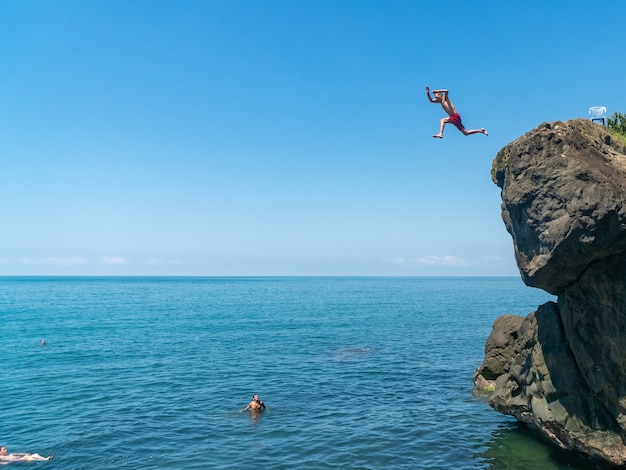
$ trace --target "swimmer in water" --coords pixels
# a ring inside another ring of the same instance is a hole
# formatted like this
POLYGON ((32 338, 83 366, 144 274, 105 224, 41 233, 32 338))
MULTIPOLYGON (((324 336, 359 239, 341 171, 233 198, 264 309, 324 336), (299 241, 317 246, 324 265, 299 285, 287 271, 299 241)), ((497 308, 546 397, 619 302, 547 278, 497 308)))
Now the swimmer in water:
POLYGON ((7 447, 0 447, 0 461, 14 462, 17 461, 35 461, 52 460, 53 456, 44 457, 36 453, 31 454, 25 453, 14 453, 8 454, 7 447))
POLYGON ((266 409, 266 407, 263 401, 259 399, 259 397, 257 393, 252 396, 252 400, 245 409, 241 410, 242 412, 245 411, 251 410, 253 412, 260 412, 266 409))

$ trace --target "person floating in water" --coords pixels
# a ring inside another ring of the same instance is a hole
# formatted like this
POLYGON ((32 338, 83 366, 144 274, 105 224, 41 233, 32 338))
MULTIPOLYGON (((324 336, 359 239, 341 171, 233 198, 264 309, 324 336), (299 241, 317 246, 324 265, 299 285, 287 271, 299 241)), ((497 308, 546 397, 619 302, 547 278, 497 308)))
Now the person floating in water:
POLYGON ((434 98, 430 96, 430 90, 428 86, 426 86, 426 90, 427 96, 430 102, 440 104, 449 117, 441 119, 439 134, 433 135, 434 138, 443 138, 444 124, 451 123, 459 129, 465 136, 478 133, 484 134, 488 136, 488 132, 484 128, 472 130, 466 130, 462 123, 461 118, 448 96, 448 89, 433 90, 434 98))
POLYGON ((259 397, 257 393, 252 396, 252 400, 245 409, 241 410, 242 411, 246 411, 250 410, 257 413, 262 411, 266 409, 266 407, 263 401, 259 399, 259 397))
POLYGON ((53 458, 52 456, 44 457, 36 453, 31 454, 25 453, 14 453, 8 454, 7 447, 0 447, 0 461, 12 462, 25 461, 33 461, 52 460, 53 458))

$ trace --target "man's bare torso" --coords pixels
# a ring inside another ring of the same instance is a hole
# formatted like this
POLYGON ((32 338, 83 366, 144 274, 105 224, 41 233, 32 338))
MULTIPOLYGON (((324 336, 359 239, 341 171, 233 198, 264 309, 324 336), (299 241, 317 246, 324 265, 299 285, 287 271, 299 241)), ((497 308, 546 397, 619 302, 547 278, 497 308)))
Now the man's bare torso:
POLYGON ((454 106, 447 96, 447 94, 443 94, 441 101, 441 105, 445 112, 450 116, 451 116, 457 113, 454 106))

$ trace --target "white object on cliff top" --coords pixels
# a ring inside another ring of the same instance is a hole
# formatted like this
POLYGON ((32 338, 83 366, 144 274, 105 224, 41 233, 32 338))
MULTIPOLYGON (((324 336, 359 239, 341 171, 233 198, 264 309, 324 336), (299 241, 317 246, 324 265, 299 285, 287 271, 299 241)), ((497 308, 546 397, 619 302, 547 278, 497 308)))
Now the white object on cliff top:
POLYGON ((589 113, 590 119, 592 122, 597 121, 601 121, 603 125, 605 125, 606 117, 606 111, 607 113, 606 107, 602 106, 596 106, 589 108, 589 113))

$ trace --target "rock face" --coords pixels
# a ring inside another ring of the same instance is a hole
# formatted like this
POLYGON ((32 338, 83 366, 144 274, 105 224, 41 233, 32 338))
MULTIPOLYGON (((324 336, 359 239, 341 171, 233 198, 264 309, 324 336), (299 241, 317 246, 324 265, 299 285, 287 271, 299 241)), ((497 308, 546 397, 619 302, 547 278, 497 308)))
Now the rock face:
POLYGON ((626 464, 626 148, 614 140, 605 128, 586 120, 564 122, 545 123, 506 146, 498 153, 493 163, 492 178, 502 190, 502 217, 513 239, 516 259, 522 278, 527 285, 539 288, 557 296, 558 302, 546 303, 525 318, 507 315, 496 320, 485 347, 485 360, 475 373, 475 393, 487 394, 491 407, 529 425, 558 446, 618 465, 626 464))

